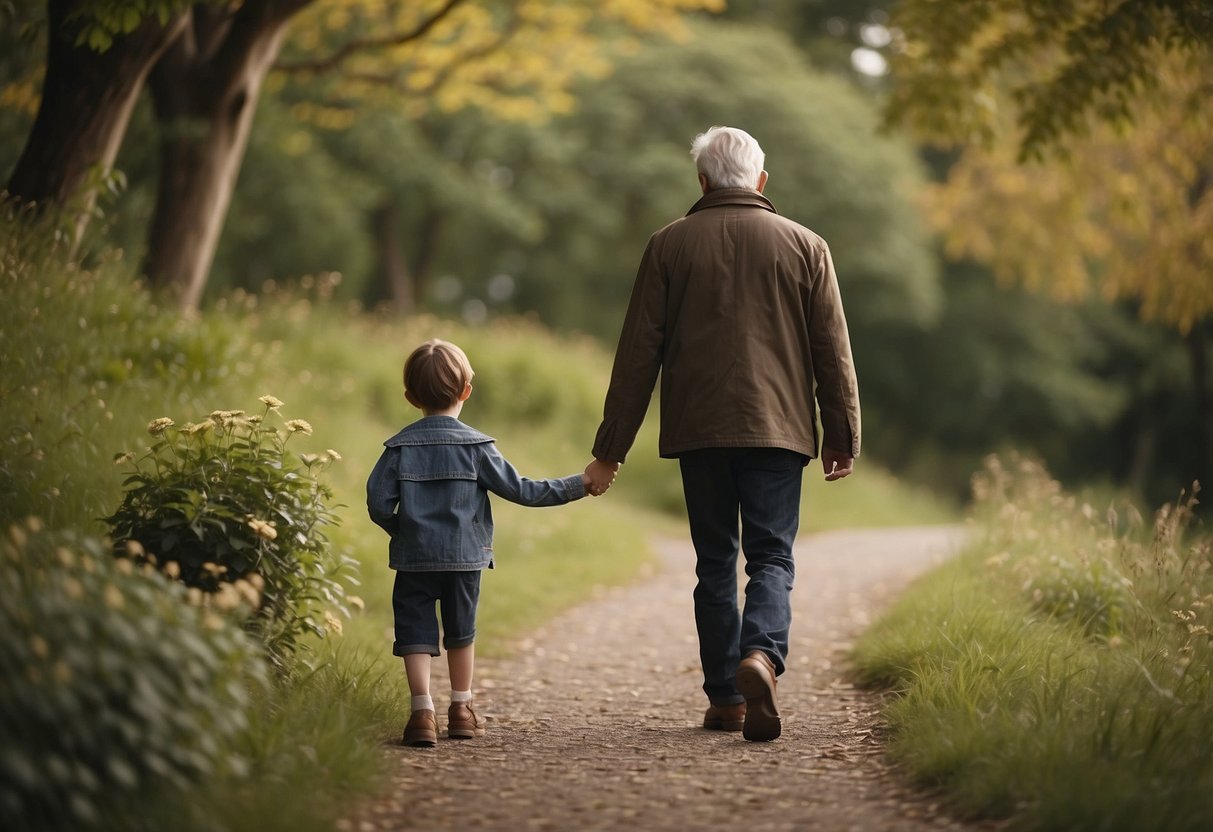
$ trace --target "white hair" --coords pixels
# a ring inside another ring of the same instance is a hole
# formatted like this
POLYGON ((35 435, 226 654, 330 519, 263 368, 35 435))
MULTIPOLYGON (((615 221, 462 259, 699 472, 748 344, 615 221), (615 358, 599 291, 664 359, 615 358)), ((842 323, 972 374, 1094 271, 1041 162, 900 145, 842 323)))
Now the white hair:
POLYGON ((707 180, 709 188, 746 188, 755 189, 764 167, 765 156, 757 141, 745 131, 735 128, 720 126, 714 126, 699 135, 692 142, 691 155, 696 164, 697 169, 707 180))

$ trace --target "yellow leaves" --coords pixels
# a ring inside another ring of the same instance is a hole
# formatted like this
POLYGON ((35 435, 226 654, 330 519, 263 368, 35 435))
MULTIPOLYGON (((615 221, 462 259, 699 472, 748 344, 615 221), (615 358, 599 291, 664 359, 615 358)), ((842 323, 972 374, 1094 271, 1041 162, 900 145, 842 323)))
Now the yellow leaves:
POLYGON ((1105 299, 1134 299, 1143 318, 1187 330, 1198 321, 1213 314, 1213 140, 1213 120, 1204 108, 1191 106, 1213 74, 1199 65, 1170 59, 1159 67, 1160 89, 1152 104, 1137 114, 1133 125, 1092 124, 1086 135, 1072 140, 1069 158, 1018 165, 1015 137, 990 147, 968 147, 944 184, 928 191, 923 202, 931 223, 943 234, 949 254, 986 261, 1002 279, 1065 301, 1083 298, 1096 289, 1105 299))
MULTIPOLYGON (((284 58, 285 65, 323 65, 327 59, 340 58, 317 91, 325 100, 342 103, 348 113, 353 103, 373 102, 402 109, 411 116, 419 116, 432 106, 448 112, 475 106, 503 119, 535 122, 573 109, 572 85, 579 77, 599 77, 609 71, 606 46, 633 33, 676 36, 687 32, 683 17, 691 11, 722 11, 724 0, 519 0, 507 3, 490 0, 463 0, 432 21, 447 5, 441 0, 419 3, 386 3, 381 0, 320 0, 299 16, 284 58)), ((295 117, 315 123, 324 110, 299 107, 295 117)))
POLYGON ((36 114, 40 100, 41 79, 28 77, 0 86, 0 109, 13 110, 31 116, 36 114))

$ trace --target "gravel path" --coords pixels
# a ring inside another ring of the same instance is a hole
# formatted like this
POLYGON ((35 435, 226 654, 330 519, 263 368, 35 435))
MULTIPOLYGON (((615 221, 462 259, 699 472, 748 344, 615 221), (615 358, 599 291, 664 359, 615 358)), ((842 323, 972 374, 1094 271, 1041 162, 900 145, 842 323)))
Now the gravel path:
MULTIPOLYGON (((338 826, 356 832, 405 829, 581 830, 590 829, 692 830, 750 826, 762 830, 906 830, 977 829, 944 816, 929 795, 917 794, 883 758, 876 696, 854 689, 843 678, 840 653, 905 582, 948 556, 960 541, 959 528, 914 528, 829 532, 799 540, 791 650, 778 692, 784 735, 774 743, 747 743, 736 733, 708 732, 699 727, 704 706, 692 609, 694 555, 688 541, 660 540, 661 570, 634 586, 604 591, 595 599, 558 617, 523 641, 508 660, 479 662, 475 694, 489 720, 487 737, 470 741, 441 740, 433 750, 385 745, 386 764, 392 767, 391 788, 338 826)), ((432 688, 444 731, 447 682, 436 675, 432 688)))

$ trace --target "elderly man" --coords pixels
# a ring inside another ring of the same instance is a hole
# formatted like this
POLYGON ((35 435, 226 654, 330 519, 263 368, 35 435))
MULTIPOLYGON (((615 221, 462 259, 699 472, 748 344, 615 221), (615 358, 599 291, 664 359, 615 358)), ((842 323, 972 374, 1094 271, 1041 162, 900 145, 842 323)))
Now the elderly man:
POLYGON ((783 673, 788 649, 794 565, 792 547, 798 528, 802 470, 811 458, 820 456, 827 482, 848 476, 860 449, 860 409, 849 338, 833 264, 826 242, 813 232, 779 215, 762 192, 768 180, 763 152, 753 137, 736 128, 714 127, 695 138, 691 149, 703 195, 684 217, 657 231, 650 239, 639 266, 589 467, 591 489, 600 492, 611 483, 643 420, 659 370, 661 375, 660 456, 679 459, 692 540, 697 554, 695 608, 707 707, 704 728, 743 732, 746 740, 769 741, 780 736, 781 722, 775 699, 776 677, 783 673), (739 614, 737 592, 738 521, 747 577, 744 608, 739 614), (824 435, 817 436, 817 405, 824 435))

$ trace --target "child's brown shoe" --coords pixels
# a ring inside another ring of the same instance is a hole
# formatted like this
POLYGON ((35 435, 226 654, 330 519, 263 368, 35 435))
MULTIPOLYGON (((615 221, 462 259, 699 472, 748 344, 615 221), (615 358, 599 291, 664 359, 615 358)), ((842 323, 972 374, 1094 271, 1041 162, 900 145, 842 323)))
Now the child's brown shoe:
POLYGON ((433 747, 437 740, 437 725, 435 711, 428 709, 413 711, 404 730, 402 741, 404 745, 414 747, 433 747))
POLYGON ((471 738, 485 735, 485 720, 476 714, 471 701, 451 703, 448 712, 448 736, 453 739, 471 739, 471 738))

